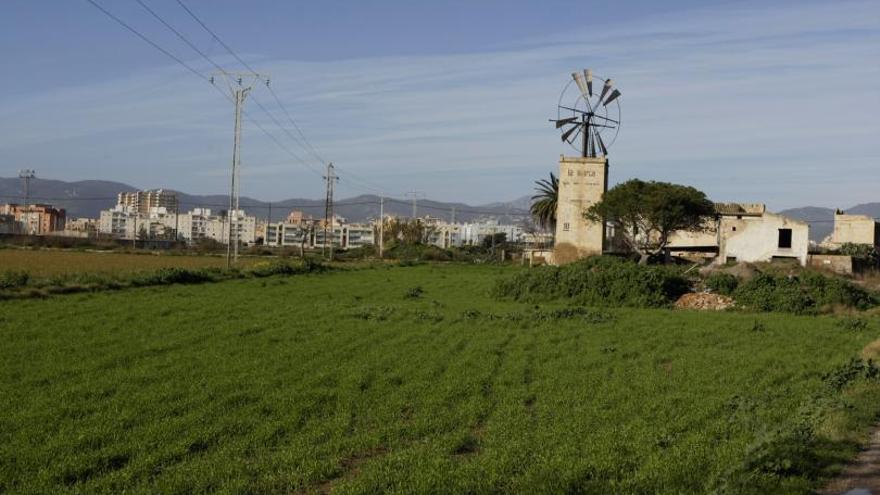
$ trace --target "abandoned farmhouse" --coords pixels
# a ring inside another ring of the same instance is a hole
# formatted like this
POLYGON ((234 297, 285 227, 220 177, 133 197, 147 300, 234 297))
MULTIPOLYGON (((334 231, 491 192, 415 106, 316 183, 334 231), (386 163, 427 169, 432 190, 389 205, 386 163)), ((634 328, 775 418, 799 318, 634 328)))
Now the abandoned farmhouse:
MULTIPOLYGON (((765 262, 788 259, 795 261, 803 266, 810 265, 849 274, 854 270, 852 256, 832 253, 845 245, 865 245, 880 248, 880 223, 868 216, 847 214, 839 210, 835 213, 833 233, 819 243, 811 243, 809 223, 770 212, 763 203, 715 203, 715 217, 707 218, 703 230, 674 232, 666 248, 671 256, 723 264, 729 262, 765 262)), ((608 187, 608 158, 602 155, 595 157, 559 157, 559 184, 555 246, 553 252, 533 253, 532 262, 541 257, 546 262, 558 264, 593 255, 618 251, 620 245, 619 232, 610 224, 602 225, 584 218, 583 212, 591 205, 600 200, 608 187)))

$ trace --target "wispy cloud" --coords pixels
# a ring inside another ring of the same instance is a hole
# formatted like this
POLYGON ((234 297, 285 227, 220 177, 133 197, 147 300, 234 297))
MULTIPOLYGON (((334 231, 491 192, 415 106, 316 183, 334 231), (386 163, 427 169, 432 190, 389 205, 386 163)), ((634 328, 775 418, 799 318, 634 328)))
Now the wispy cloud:
MULTIPOLYGON (((613 182, 635 176, 693 184, 720 200, 764 201, 777 208, 806 204, 842 206, 879 199, 880 174, 872 172, 880 160, 880 134, 877 54, 880 50, 879 6, 871 1, 777 7, 758 4, 703 9, 632 24, 580 30, 522 42, 498 51, 457 55, 388 57, 314 63, 253 57, 254 64, 271 73, 275 89, 321 153, 338 164, 343 178, 348 170, 394 194, 416 188, 434 198, 478 202, 502 200, 530 192, 532 181, 555 169, 559 153, 568 152, 546 119, 555 114, 555 101, 571 70, 588 66, 617 81, 621 89, 624 121, 619 139, 611 153, 613 182)), ((66 88, 0 106, 0 162, 9 167, 32 166, 46 175, 65 178, 105 177, 147 186, 166 186, 202 192, 223 192, 230 153, 231 105, 178 67, 167 67, 95 85, 66 88)), ((243 193, 267 197, 320 196, 320 177, 298 164, 250 125, 245 124, 243 193)), ((248 112, 270 130, 275 126, 250 101, 248 112)), ((273 111, 270 96, 258 87, 253 97, 273 111)), ((306 160, 308 155, 276 130, 276 136, 306 160)))

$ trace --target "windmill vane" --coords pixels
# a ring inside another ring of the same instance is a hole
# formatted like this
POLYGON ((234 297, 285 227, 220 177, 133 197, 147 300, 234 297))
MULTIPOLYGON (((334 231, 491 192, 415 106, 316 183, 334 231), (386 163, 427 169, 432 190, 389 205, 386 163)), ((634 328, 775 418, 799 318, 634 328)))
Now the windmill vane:
POLYGON ((579 151, 582 157, 590 157, 607 156, 608 150, 617 138, 621 120, 621 116, 619 99, 621 92, 615 88, 613 80, 596 77, 590 69, 585 69, 581 72, 573 72, 570 80, 561 93, 557 107, 557 119, 550 119, 561 132, 561 139, 579 151), (594 80, 600 83, 602 88, 594 92, 594 80))

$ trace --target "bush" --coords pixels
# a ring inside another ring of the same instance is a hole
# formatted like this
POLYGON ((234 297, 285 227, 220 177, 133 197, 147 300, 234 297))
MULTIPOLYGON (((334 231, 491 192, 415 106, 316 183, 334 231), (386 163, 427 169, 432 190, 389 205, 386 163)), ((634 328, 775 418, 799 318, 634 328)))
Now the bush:
POLYGON ((643 266, 631 261, 610 257, 593 257, 559 267, 545 266, 523 271, 514 276, 499 280, 493 290, 493 295, 521 301, 539 301, 560 298, 569 298, 586 305, 598 305, 640 307, 661 307, 669 305, 689 290, 689 282, 681 273, 679 268, 671 266, 643 266))
POLYGON ((739 284, 739 280, 732 274, 720 272, 716 272, 709 275, 704 281, 705 287, 716 293, 729 296, 733 294, 739 284))
POLYGON ((751 280, 739 285, 734 292, 734 297, 740 305, 759 311, 776 311, 800 314, 815 314, 832 306, 842 306, 862 310, 878 305, 878 300, 876 295, 843 279, 825 276, 814 272, 804 272, 798 276, 787 276, 762 273, 756 276, 751 280))

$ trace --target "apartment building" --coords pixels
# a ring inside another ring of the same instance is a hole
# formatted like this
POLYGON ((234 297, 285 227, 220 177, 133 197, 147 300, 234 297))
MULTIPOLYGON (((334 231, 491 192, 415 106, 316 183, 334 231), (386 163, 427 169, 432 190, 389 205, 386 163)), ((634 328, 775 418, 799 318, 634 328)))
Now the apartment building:
POLYGON ((169 212, 177 212, 179 204, 176 193, 162 189, 151 190, 128 192, 119 192, 117 198, 117 205, 131 208, 141 213, 147 213, 153 208, 164 208, 169 212))

